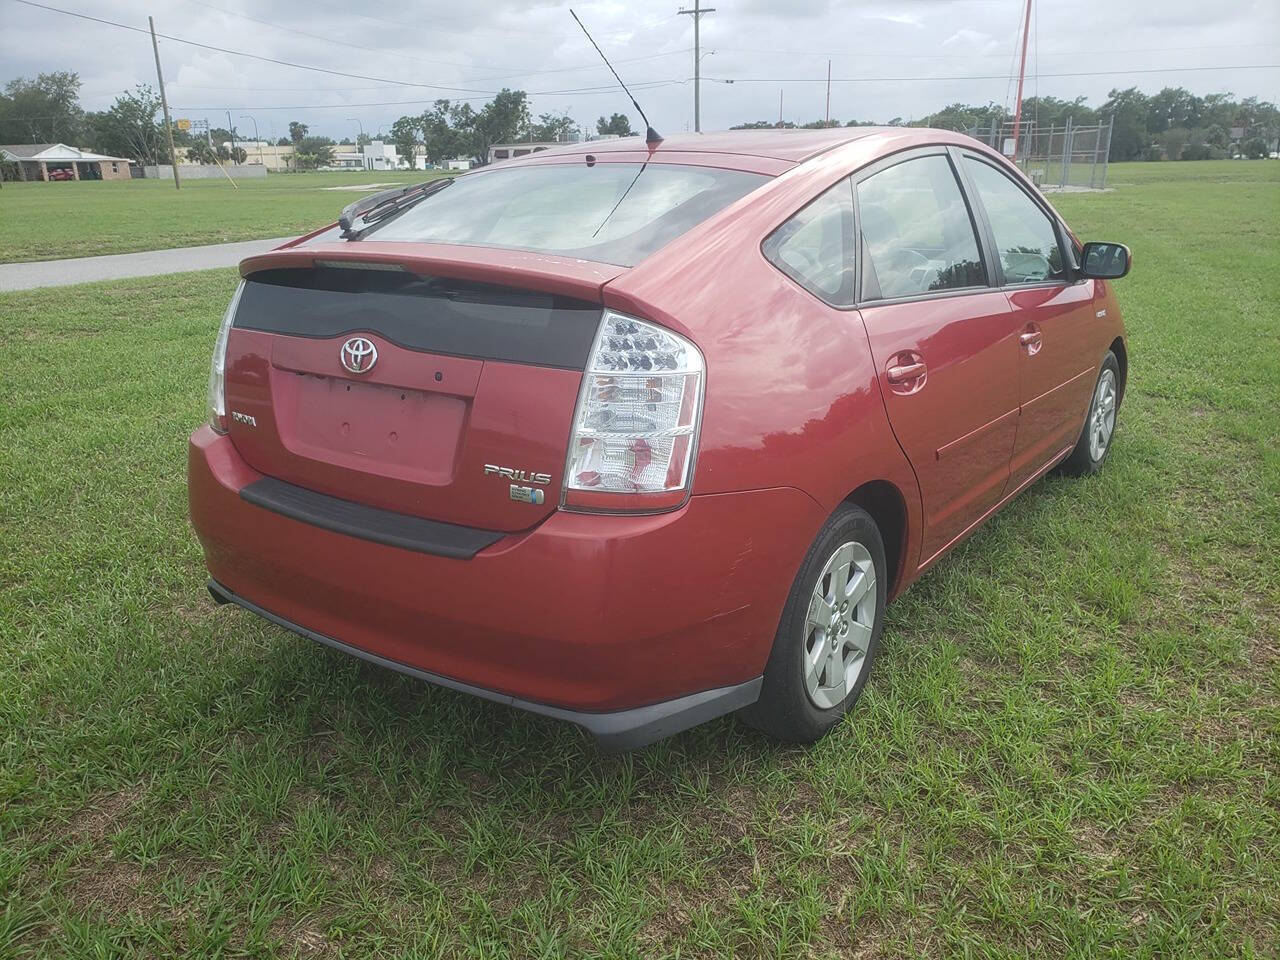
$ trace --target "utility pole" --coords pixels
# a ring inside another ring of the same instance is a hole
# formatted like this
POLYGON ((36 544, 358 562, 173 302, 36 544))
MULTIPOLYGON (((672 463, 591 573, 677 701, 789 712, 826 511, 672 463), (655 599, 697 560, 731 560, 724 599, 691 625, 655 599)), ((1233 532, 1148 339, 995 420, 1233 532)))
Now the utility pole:
POLYGON ((180 179, 178 169, 178 160, 174 147, 172 128, 165 90, 158 50, 158 46, 153 19, 149 16, 148 18, 155 60, 159 88, 162 102, 163 114, 168 141, 173 176, 175 188, 180 190, 180 179))
POLYGON ((235 163, 236 138, 234 125, 233 125, 229 111, 227 111, 228 127, 231 138, 231 162, 235 163))
POLYGON ((262 145, 256 120, 252 115, 240 115, 240 119, 250 119, 253 123, 255 140, 258 146, 259 161, 265 168, 265 163, 263 155, 262 145))
POLYGON ((1017 162, 1022 105, 1022 99, 1025 71, 1029 29, 1031 13, 1031 0, 1026 0, 1019 75, 1013 132, 1013 162, 1017 162))
POLYGON ((700 123, 700 22, 701 16, 715 11, 715 8, 700 8, 700 0, 694 0, 694 7, 690 9, 682 9, 677 12, 681 15, 689 15, 693 18, 694 34, 694 128, 695 132, 701 132, 700 123))
POLYGON ((831 127, 830 118, 830 101, 831 79, 831 61, 829 58, 828 63, 827 79, 826 94, 826 115, 825 122, 827 127, 831 127))
POLYGON ((778 128, 782 128, 783 124, 783 88, 780 88, 779 95, 779 107, 778 128))

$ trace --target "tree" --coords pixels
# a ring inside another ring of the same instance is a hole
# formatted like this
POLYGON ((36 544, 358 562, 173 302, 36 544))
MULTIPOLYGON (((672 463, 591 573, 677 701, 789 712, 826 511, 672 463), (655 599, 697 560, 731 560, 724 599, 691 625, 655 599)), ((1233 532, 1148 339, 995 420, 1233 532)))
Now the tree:
POLYGON ((305 136, 295 143, 294 161, 296 169, 305 170, 313 170, 319 167, 332 164, 334 159, 333 141, 326 137, 319 137, 305 136))
POLYGON ((416 168, 416 160, 419 150, 420 122, 418 118, 404 116, 395 121, 391 128, 391 139, 401 160, 411 168, 416 168))
POLYGON ((471 156, 478 162, 486 162, 490 144, 512 142, 525 138, 530 128, 530 119, 527 94, 523 91, 504 88, 477 113, 470 125, 471 133, 471 156))
POLYGON ((158 94, 147 84, 138 84, 133 91, 122 93, 108 110, 88 115, 93 146, 96 150, 111 155, 124 156, 143 164, 171 163, 171 159, 161 117, 161 103, 158 94))
POLYGON ((542 142, 563 142, 569 140, 575 129, 575 125, 569 116, 544 113, 539 116, 537 123, 533 124, 530 130, 530 139, 542 142))
POLYGON ((77 73, 64 71, 38 74, 34 81, 20 77, 8 82, 0 96, 0 143, 35 143, 64 142, 74 145, 82 141, 85 133, 84 113, 79 104, 80 79, 77 73))
POLYGON ((401 121, 412 121, 422 133, 423 153, 429 163, 438 164, 463 156, 474 156, 474 129, 476 114, 470 104, 464 103, 455 104, 446 99, 436 100, 433 107, 416 118, 401 118, 401 121))
POLYGON ((597 134, 604 135, 631 136, 635 134, 626 115, 619 113, 614 113, 607 119, 602 116, 597 120, 596 126, 597 134))
POLYGON ((1109 98, 1099 111, 1099 119, 1109 118, 1113 124, 1109 155, 1110 161, 1139 160, 1152 142, 1146 126, 1149 99, 1134 86, 1123 90, 1111 89, 1109 98))
MULTIPOLYGON (((921 118, 914 125, 960 131, 966 131, 973 128, 989 128, 993 119, 998 125, 1006 119, 1003 106, 992 103, 982 106, 972 106, 954 102, 935 113, 921 118)), ((1023 117, 1027 116, 1028 112, 1024 103, 1023 117)))
POLYGON ((1249 159, 1260 159, 1267 156, 1267 146, 1265 141, 1260 137, 1253 137, 1244 141, 1241 146, 1242 154, 1249 159))
POLYGON ((245 163, 247 159, 247 152, 243 147, 236 146, 229 151, 229 156, 232 162, 239 164, 245 163))
POLYGON ((1183 88, 1166 87, 1150 98, 1147 103, 1146 129, 1152 134, 1159 134, 1174 127, 1190 129, 1201 126, 1203 113, 1203 101, 1183 88))
POLYGON ((295 121, 291 121, 288 126, 290 140, 293 144, 297 144, 306 138, 309 132, 309 127, 307 124, 295 121))
POLYGON ((195 138, 185 150, 187 160, 193 163, 204 164, 210 164, 214 163, 217 155, 214 149, 203 139, 195 138))
POLYGON ((1190 141, 1190 132, 1184 127, 1174 127, 1164 131, 1159 138, 1168 160, 1180 160, 1184 149, 1190 141))
POLYGON ((280 137, 275 144, 278 146, 289 146, 294 142, 287 137, 280 137))

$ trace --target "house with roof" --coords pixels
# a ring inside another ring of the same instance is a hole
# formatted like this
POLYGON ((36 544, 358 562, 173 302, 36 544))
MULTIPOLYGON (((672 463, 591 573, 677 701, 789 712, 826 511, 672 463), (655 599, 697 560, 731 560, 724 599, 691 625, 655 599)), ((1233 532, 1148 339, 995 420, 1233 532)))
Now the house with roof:
POLYGON ((130 159, 104 155, 58 143, 48 144, 26 144, 0 145, 0 169, 5 179, 32 181, 71 180, 118 180, 131 178, 130 159))

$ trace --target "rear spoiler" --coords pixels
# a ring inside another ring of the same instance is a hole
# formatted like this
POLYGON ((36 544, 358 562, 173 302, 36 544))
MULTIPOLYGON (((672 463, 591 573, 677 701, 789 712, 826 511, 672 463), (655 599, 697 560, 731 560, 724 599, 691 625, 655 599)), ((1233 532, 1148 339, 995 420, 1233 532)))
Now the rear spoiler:
POLYGON ((307 269, 321 267, 403 270, 421 276, 433 276, 533 290, 600 302, 604 285, 626 272, 628 268, 611 264, 533 252, 479 246, 363 240, 355 243, 340 242, 300 246, 287 246, 247 258, 240 263, 240 276, 247 278, 260 271, 282 269, 307 269))

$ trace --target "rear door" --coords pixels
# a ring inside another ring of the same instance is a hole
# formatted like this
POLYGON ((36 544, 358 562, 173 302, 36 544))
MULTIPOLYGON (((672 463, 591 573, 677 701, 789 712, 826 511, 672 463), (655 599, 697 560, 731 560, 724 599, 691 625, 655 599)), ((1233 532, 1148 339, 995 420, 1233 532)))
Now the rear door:
MULTIPOLYGON (((486 530, 517 531, 536 525, 558 503, 567 444, 582 372, 599 323, 601 305, 586 298, 582 282, 565 294, 458 277, 457 273, 477 274, 477 263, 432 263, 419 255, 413 269, 334 258, 300 267, 282 266, 251 272, 246 278, 228 341, 226 393, 230 437, 247 463, 261 473, 293 485, 373 507, 486 530)), ((494 270, 494 279, 511 279, 510 271, 494 270)), ((573 265, 552 265, 570 276, 573 265)))
POLYGON ((1006 485, 1018 418, 1018 319, 1004 294, 991 287, 975 221, 945 147, 903 153, 868 169, 856 178, 857 223, 860 236, 860 308, 879 373, 881 390, 893 430, 917 474, 924 506, 923 564, 956 539, 998 502, 1006 485))
POLYGON ((1010 488, 1016 488, 1076 441, 1088 406, 1099 357, 1091 356, 1086 346, 1095 339, 1094 289, 1092 281, 1073 279, 1073 270, 1056 220, 1035 196, 989 158, 959 150, 961 168, 967 177, 994 250, 993 270, 1019 321, 1018 377, 1021 412, 1011 463, 1010 488))

